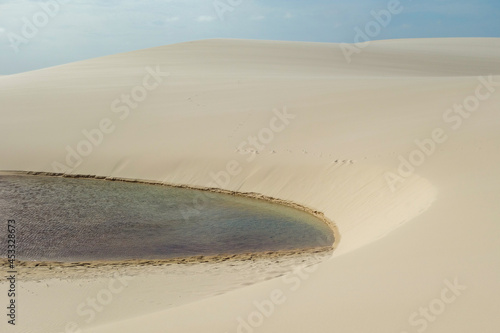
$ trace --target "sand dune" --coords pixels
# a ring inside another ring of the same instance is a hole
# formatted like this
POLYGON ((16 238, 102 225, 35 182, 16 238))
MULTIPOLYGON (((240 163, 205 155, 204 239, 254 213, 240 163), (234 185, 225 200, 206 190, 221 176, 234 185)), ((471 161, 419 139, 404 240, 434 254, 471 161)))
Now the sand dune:
MULTIPOLYGON (((208 40, 177 44, 105 57, 0 78, 1 113, 0 170, 28 170, 151 180, 200 187, 216 187, 239 192, 251 192, 298 203, 322 212, 337 225, 341 239, 332 257, 310 273, 274 279, 212 297, 193 299, 181 305, 149 314, 134 312, 132 301, 116 304, 124 315, 95 321, 88 332, 193 332, 334 332, 497 332, 500 301, 491 296, 500 293, 499 231, 499 173, 500 39, 479 39, 421 39, 372 42, 347 61, 339 44, 230 40, 208 40), (268 301, 273 290, 281 291, 285 300, 274 304, 270 316, 253 303, 268 301), (418 311, 431 307, 428 317, 418 311)), ((132 295, 142 295, 141 285, 135 285, 126 291, 132 295)), ((50 320, 63 331, 64 315, 50 320)), ((150 291, 163 286, 159 279, 151 279, 150 291)), ((203 214, 203 208, 193 204, 193 211, 203 214)), ((190 286, 180 281, 181 289, 190 286)))

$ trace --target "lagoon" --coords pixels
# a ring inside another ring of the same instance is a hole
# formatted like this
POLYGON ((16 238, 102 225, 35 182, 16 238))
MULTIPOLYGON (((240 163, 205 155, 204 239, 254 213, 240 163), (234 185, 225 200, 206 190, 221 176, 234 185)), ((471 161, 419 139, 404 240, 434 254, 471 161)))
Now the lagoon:
MULTIPOLYGON (((117 260, 136 259, 165 259, 204 255, 237 254, 242 253, 305 249, 332 245, 334 240, 333 232, 325 222, 310 214, 290 207, 246 197, 159 185, 94 179, 24 175, 0 175, 0 210, 4 220, 15 219, 17 228, 16 242, 17 258, 23 260, 58 261, 117 260)), ((0 230, 0 237, 6 238, 6 227, 0 230)), ((5 248, 1 256, 6 257, 5 248)))

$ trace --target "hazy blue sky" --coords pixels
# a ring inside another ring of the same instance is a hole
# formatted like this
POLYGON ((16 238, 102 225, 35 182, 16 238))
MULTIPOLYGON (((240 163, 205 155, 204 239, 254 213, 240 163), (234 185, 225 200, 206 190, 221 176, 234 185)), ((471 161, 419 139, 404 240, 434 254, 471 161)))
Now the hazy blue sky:
POLYGON ((237 38, 325 42, 354 42, 356 27, 365 32, 366 25, 371 23, 371 39, 415 38, 420 37, 500 37, 500 0, 407 0, 393 0, 211 0, 37 0, 0 0, 0 74, 10 74, 111 54, 191 40, 210 38, 237 38), (392 8, 394 13, 387 24, 376 23, 372 14, 392 8))

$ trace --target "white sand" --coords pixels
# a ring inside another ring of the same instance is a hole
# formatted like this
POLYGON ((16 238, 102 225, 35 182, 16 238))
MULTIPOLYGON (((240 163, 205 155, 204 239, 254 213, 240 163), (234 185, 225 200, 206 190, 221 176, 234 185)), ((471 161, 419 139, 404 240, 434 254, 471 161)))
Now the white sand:
MULTIPOLYGON (((145 314, 131 300, 145 297, 144 288, 137 284, 126 290, 129 301, 114 302, 108 306, 121 307, 121 315, 100 316, 86 332, 307 332, 494 332, 500 327, 500 259, 499 165, 500 161, 500 39, 425 39, 372 42, 347 63, 338 44, 227 40, 212 40, 184 43, 101 58, 0 78, 0 98, 2 118, 0 125, 0 170, 54 171, 53 161, 64 163, 67 144, 74 149, 85 137, 81 131, 94 129, 107 117, 114 127, 72 173, 151 180, 192 186, 213 187, 212 175, 237 162, 240 169, 222 188, 242 192, 253 192, 302 204, 324 213, 336 223, 342 238, 334 255, 314 272, 270 280, 242 288, 239 284, 223 295, 188 300, 170 308, 163 299, 153 313, 145 314), (430 139, 437 128, 446 139, 392 191, 386 179, 387 172, 398 173, 399 157, 417 156, 415 140, 430 139), (161 83, 123 120, 112 109, 111 102, 142 84, 149 66, 171 74, 160 78, 161 83), (268 134, 275 115, 274 109, 294 115, 282 131, 273 133, 274 139, 252 152, 249 145, 239 145, 251 136, 268 134), (279 288, 286 300, 267 316, 258 314, 254 301, 268 300, 272 291, 279 288), (445 121, 443 117, 454 104, 473 102, 477 87, 482 100, 475 111, 445 121), (456 278, 466 289, 457 291, 455 297, 444 289, 456 278), (432 309, 427 318, 418 314, 409 322, 411 314, 430 305, 432 309), (478 77, 497 83, 485 88, 478 77), (256 327, 244 326, 238 318, 248 323, 249 315, 256 327)), ((37 302, 55 310, 45 320, 61 332, 69 310, 81 302, 82 292, 75 291, 78 281, 69 280, 63 295, 72 305, 59 303, 60 298, 50 298, 44 283, 30 285, 36 295, 19 300, 21 309, 37 302)), ((23 332, 41 332, 26 312, 19 319, 23 332)), ((178 289, 197 288, 200 282, 179 278, 178 289)), ((161 279, 150 277, 148 291, 166 288, 161 279)), ((220 287, 233 281, 229 273, 215 279, 220 287)))

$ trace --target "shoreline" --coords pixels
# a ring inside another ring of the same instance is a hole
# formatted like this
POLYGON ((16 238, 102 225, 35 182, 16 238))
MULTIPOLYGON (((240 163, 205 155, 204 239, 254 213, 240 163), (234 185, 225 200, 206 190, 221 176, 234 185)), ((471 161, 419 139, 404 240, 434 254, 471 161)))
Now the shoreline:
MULTIPOLYGON (((329 257, 333 251, 330 247, 322 247, 318 248, 313 248, 294 250, 272 251, 250 253, 232 254, 206 255, 194 256, 165 259, 136 259, 114 260, 91 260, 66 262, 60 261, 42 261, 16 260, 14 261, 18 277, 25 279, 33 279, 58 278, 58 270, 63 273, 65 278, 72 277, 82 277, 100 275, 104 275, 110 269, 123 269, 127 270, 127 275, 143 268, 164 267, 183 265, 211 264, 232 263, 234 264, 239 263, 271 260, 300 259, 301 257, 314 258, 321 257, 318 263, 329 257)), ((0 258, 0 265, 7 265, 9 260, 5 258, 0 258)))

